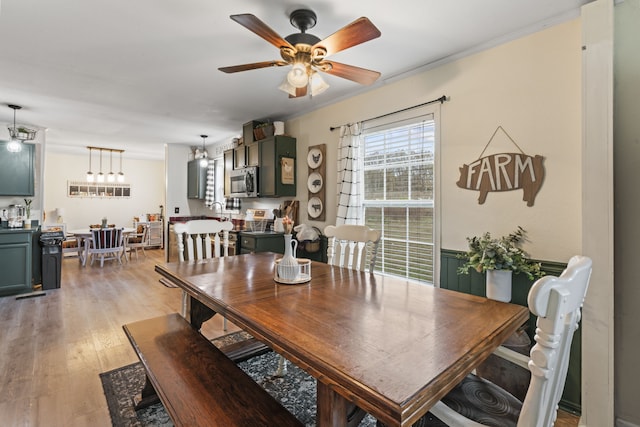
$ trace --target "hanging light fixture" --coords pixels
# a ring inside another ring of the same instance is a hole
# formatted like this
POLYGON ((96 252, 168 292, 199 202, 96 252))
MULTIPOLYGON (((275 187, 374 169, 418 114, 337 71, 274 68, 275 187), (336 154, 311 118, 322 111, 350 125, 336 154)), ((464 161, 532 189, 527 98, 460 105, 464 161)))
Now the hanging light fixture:
POLYGON ((109 150, 110 152, 110 171, 108 175, 107 176, 107 182, 115 182, 115 175, 112 170, 112 154, 113 150, 109 150))
POLYGON ((89 170, 86 175, 86 178, 87 182, 94 182, 94 175, 92 171, 91 162, 92 147, 88 147, 89 151, 89 170))
POLYGON ((318 72, 313 71, 310 78, 309 84, 311 96, 315 96, 320 94, 330 87, 324 80, 318 72))
POLYGON ((13 126, 8 127, 11 139, 7 145, 7 150, 10 152, 20 152, 22 149, 22 144, 26 141, 30 141, 34 139, 36 135, 37 131, 28 128, 24 126, 16 126, 16 111, 23 108, 21 106, 8 104, 8 107, 13 109, 14 113, 13 126))
POLYGON ((209 163, 208 158, 208 153, 206 149, 205 148, 205 139, 209 136, 207 135, 199 135, 203 138, 202 149, 202 156, 200 162, 200 166, 203 167, 207 167, 209 163))
POLYGON ((125 178, 125 176, 123 172, 122 171, 122 154, 123 150, 120 150, 120 167, 119 172, 117 177, 117 181, 121 183, 124 182, 125 178))
POLYGON ((97 176, 97 182, 101 183, 104 182, 105 178, 105 177, 102 171, 102 149, 99 149, 100 153, 100 171, 98 175, 97 176))

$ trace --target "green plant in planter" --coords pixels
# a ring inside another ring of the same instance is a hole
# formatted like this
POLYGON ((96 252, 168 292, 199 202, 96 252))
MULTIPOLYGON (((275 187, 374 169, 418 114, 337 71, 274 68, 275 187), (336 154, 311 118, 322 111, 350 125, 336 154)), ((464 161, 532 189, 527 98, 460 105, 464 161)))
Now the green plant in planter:
POLYGON ((26 215, 27 219, 29 219, 31 214, 31 205, 33 200, 31 199, 24 199, 26 207, 26 215))
POLYGON ((509 270, 516 274, 523 273, 531 280, 544 276, 545 272, 541 271, 541 263, 532 261, 528 259, 528 255, 521 247, 524 240, 526 231, 519 225, 517 230, 509 235, 498 238, 492 238, 490 232, 485 232, 481 237, 467 237, 469 247, 468 251, 458 257, 466 260, 465 264, 458 268, 458 274, 467 274, 471 268, 482 274, 488 270, 509 270))

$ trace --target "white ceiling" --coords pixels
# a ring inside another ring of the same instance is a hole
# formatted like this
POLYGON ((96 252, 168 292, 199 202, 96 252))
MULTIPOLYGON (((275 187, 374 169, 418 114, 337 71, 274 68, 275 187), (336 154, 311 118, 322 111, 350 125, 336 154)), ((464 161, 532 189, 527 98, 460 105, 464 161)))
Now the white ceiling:
MULTIPOLYGON (((201 144, 200 134, 208 134, 207 144, 227 140, 240 134, 243 122, 261 118, 284 119, 310 111, 418 71, 432 64, 482 49, 579 15, 579 7, 590 0, 419 0, 380 1, 312 0, 302 3, 286 0, 259 1, 255 0, 0 0, 0 123, 12 123, 14 113, 6 104, 20 104, 24 109, 17 111, 17 123, 46 128, 47 146, 62 151, 78 151, 88 145, 125 149, 125 155, 162 158, 164 143, 201 144), (311 8, 318 16, 317 26, 308 31, 322 39, 361 16, 367 16, 381 31, 381 37, 338 53, 329 59, 381 72, 381 77, 373 86, 365 86, 333 76, 323 75, 331 87, 324 93, 313 98, 291 99, 277 88, 286 74, 286 68, 267 68, 231 74, 219 72, 218 67, 278 59, 280 54, 275 47, 229 18, 230 14, 253 13, 283 37, 298 31, 289 22, 288 13, 299 8, 311 8)), ((8 130, 0 128, 0 139, 8 139, 8 130)))

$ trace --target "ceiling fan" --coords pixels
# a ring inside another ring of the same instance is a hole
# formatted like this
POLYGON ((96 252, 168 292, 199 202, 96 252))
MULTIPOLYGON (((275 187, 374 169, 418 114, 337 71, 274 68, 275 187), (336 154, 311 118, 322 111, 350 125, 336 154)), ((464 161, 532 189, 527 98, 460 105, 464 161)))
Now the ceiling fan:
POLYGON ((366 17, 361 17, 322 40, 315 35, 307 33, 307 30, 313 28, 317 21, 316 13, 307 9, 297 9, 290 14, 290 23, 301 31, 283 38, 253 14, 230 15, 231 19, 258 35, 279 49, 282 59, 219 68, 220 72, 231 73, 269 67, 291 65, 292 67, 279 89, 289 93, 290 98, 306 96, 308 89, 312 97, 329 88, 318 72, 326 73, 369 86, 380 76, 379 72, 337 62, 326 59, 328 56, 378 37, 382 34, 366 17))

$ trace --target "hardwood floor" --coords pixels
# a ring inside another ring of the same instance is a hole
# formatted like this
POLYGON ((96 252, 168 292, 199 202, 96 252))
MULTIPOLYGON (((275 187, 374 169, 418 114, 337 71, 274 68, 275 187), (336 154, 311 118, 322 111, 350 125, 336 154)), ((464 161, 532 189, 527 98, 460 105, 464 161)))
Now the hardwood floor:
MULTIPOLYGON (((139 261, 134 260, 121 266, 113 261, 107 261, 102 269, 98 265, 82 268, 76 258, 63 259, 61 288, 47 291, 45 296, 17 300, 13 297, 0 298, 0 385, 0 424, 8 426, 110 426, 111 423, 98 374, 137 361, 136 356, 122 330, 122 324, 180 310, 181 293, 179 289, 165 287, 158 282, 159 276, 152 270, 156 262, 162 262, 164 256, 162 250, 147 250, 147 259, 140 254, 139 261)), ((221 320, 214 319, 206 324, 205 335, 212 337, 223 334, 221 320)))
MULTIPOLYGON (((113 261, 106 262, 104 267, 81 267, 77 258, 63 258, 61 289, 45 291, 47 295, 16 300, 14 296, 0 298, 0 417, 1 425, 57 427, 112 426, 99 377, 100 373, 135 362, 137 358, 122 330, 122 324, 180 310, 181 293, 179 289, 166 287, 158 282, 159 277, 153 270, 155 263, 164 261, 163 250, 147 250, 147 256, 121 265, 113 261)), ((204 334, 210 338, 223 334, 222 321, 217 315, 203 327, 204 334)), ((579 425, 577 418, 563 412, 555 426, 572 427, 579 425)), ((229 322, 229 332, 238 329, 229 322)))

